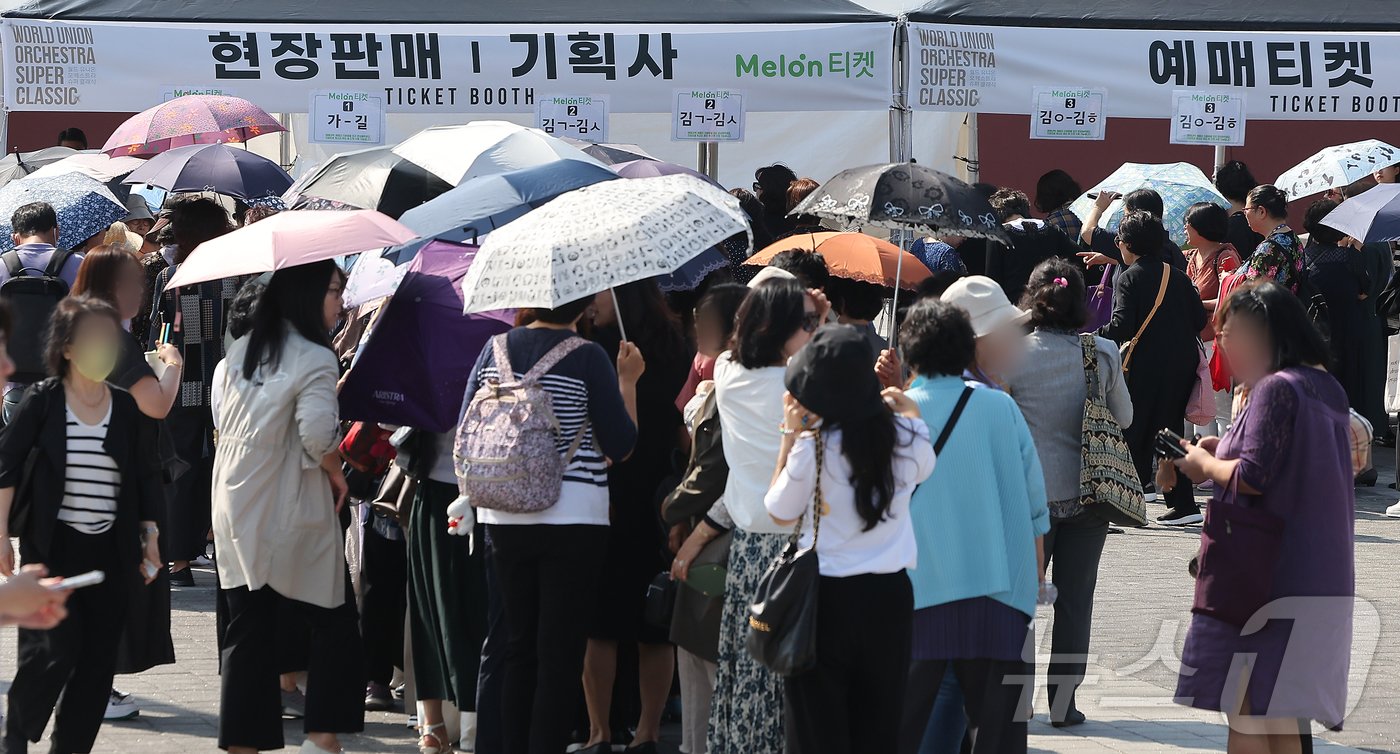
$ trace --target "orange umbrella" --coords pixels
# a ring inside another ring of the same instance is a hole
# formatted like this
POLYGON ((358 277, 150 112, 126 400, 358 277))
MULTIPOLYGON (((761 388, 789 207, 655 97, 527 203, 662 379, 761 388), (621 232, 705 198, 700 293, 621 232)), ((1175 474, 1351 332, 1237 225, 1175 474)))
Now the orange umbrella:
POLYGON ((765 266, 779 253, 796 249, 819 252, 825 260, 832 276, 893 288, 898 273, 901 288, 912 289, 932 275, 927 267, 914 256, 891 243, 865 234, 852 232, 818 232, 799 234, 774 242, 745 261, 744 265, 765 266))

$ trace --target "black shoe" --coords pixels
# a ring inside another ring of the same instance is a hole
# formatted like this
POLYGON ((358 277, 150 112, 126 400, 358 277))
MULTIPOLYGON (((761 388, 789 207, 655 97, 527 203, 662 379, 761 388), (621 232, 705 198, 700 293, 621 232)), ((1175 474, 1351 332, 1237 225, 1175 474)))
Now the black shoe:
POLYGON ((576 754, 612 754, 612 746, 611 742, 603 742, 593 746, 577 750, 576 754))
POLYGON ((172 587, 193 587, 196 585, 191 568, 187 566, 179 571, 172 571, 169 575, 169 582, 172 587))
POLYGON ((18 738, 5 737, 0 745, 0 751, 4 754, 27 754, 29 742, 22 737, 18 738))
POLYGON ((1203 515, 1197 510, 1172 510, 1156 519, 1160 525, 1179 527, 1194 524, 1199 524, 1203 522, 1203 515))
POLYGON ((625 751, 629 754, 659 754, 657 743, 653 741, 650 741, 628 747, 625 751))
POLYGON ((1355 477, 1354 484, 1358 487, 1363 487, 1374 488, 1378 480, 1378 471, 1373 467, 1362 472, 1355 477))
POLYGON ((1064 720, 1051 722, 1052 727, 1059 728, 1072 727, 1086 723, 1086 717, 1082 712, 1077 709, 1071 709, 1065 716, 1064 720))

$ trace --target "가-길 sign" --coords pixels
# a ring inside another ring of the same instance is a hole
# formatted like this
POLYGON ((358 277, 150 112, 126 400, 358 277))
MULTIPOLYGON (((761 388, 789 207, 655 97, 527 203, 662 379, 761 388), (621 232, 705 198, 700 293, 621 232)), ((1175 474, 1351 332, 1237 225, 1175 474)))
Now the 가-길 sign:
POLYGON ((1031 115, 1031 139, 1103 140, 1105 129, 1104 105, 1106 97, 1105 90, 1074 87, 1035 87, 1033 91, 1033 111, 1031 115))
POLYGON ((743 141, 745 110, 743 93, 736 90, 721 89, 691 90, 676 90, 673 101, 672 141, 722 141, 739 142, 743 141))
POLYGON ((545 95, 539 100, 536 110, 536 126, 547 133, 559 137, 570 137, 589 142, 607 142, 609 108, 608 97, 601 95, 545 95))
POLYGON ((382 97, 364 92, 326 90, 314 92, 311 96, 309 108, 310 134, 309 141, 313 143, 338 144, 350 144, 362 146, 371 146, 384 144, 384 110, 382 97))
POLYGON ((1177 144, 1223 146, 1240 146, 1244 145, 1246 116, 1244 95, 1239 93, 1183 90, 1175 90, 1172 95, 1173 108, 1170 143, 1177 144))

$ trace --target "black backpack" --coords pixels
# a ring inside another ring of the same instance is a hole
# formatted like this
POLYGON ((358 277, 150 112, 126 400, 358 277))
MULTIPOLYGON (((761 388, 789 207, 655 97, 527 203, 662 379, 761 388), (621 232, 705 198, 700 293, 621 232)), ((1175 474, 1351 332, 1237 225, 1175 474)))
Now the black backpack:
POLYGON ((50 319, 59 302, 69 294, 69 284, 58 276, 73 252, 67 249, 55 250, 47 267, 43 271, 24 267, 18 252, 13 250, 0 256, 10 277, 0 287, 0 301, 8 305, 11 321, 10 331, 6 333, 8 350, 16 368, 11 381, 22 384, 36 383, 47 376, 44 357, 45 343, 50 319))

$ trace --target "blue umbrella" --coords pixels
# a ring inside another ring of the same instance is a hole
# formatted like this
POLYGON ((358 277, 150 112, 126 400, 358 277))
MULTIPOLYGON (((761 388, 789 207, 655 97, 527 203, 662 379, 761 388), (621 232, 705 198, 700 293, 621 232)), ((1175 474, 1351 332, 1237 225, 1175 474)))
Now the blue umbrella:
POLYGON ((616 180, 618 176, 606 168, 577 160, 560 160, 551 163, 509 172, 472 178, 440 196, 404 213, 398 221, 423 237, 460 242, 477 235, 483 235, 527 213, 561 194, 606 180, 616 180))
POLYGON ((60 233, 59 246, 63 248, 74 248, 93 236, 106 230, 111 224, 124 218, 128 213, 127 209, 108 188, 96 180, 80 173, 67 173, 61 175, 14 181, 0 188, 0 249, 6 250, 13 247, 10 220, 16 209, 27 204, 42 201, 52 205, 57 215, 60 233))
MULTIPOLYGON (((727 256, 720 248, 734 239, 729 239, 717 246, 709 249, 685 263, 673 273, 655 278, 662 292, 688 291, 696 289, 711 273, 730 266, 727 256)), ((749 247, 745 240, 735 242, 747 251, 749 247)))
POLYGON ((1321 223, 1364 243, 1383 242, 1400 239, 1400 184, 1382 184, 1343 202, 1322 219, 1321 223))
MULTIPOLYGON (((1186 244, 1185 215, 1190 206, 1196 203, 1215 203, 1228 209, 1229 203, 1215 188, 1209 178, 1197 167, 1188 163, 1154 164, 1126 163, 1070 205, 1071 211, 1080 218, 1086 218, 1095 200, 1089 197, 1104 190, 1125 195, 1139 189, 1153 189, 1162 197, 1165 211, 1162 221, 1173 242, 1180 246, 1186 244)), ((1123 216, 1123 203, 1118 201, 1101 217, 1099 228, 1116 233, 1123 216)))
POLYGON ((129 184, 144 183, 174 192, 193 192, 208 191, 246 200, 282 195, 292 184, 292 178, 275 162, 246 150, 221 144, 196 144, 160 153, 129 175, 123 182, 129 184))

